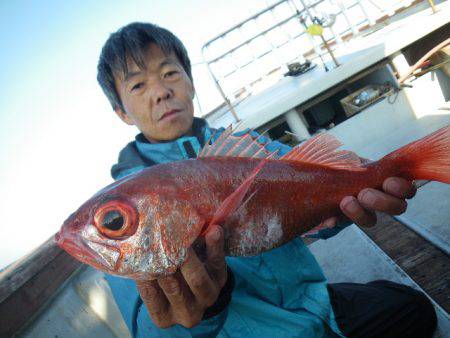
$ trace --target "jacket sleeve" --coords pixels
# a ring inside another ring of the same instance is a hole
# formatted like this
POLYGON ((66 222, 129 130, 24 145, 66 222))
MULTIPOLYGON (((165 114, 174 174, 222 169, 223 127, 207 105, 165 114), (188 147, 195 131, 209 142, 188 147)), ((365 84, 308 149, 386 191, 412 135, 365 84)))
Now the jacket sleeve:
POLYGON ((134 281, 130 279, 105 274, 105 278, 110 286, 113 295, 124 320, 133 338, 134 337, 159 337, 163 338, 176 337, 190 337, 203 338, 216 336, 222 328, 227 317, 228 311, 228 304, 231 299, 231 295, 234 285, 234 276, 229 268, 229 276, 226 284, 222 290, 216 303, 206 310, 204 317, 201 323, 194 327, 189 329, 178 324, 166 329, 162 329, 155 326, 151 319, 147 309, 140 296, 134 281))
POLYGON ((178 324, 166 329, 161 329, 155 326, 149 317, 148 312, 145 306, 141 306, 138 320, 139 324, 137 329, 131 337, 148 338, 183 338, 187 337, 202 338, 216 337, 221 330, 225 322, 228 313, 227 309, 216 316, 202 321, 199 325, 189 329, 178 324))

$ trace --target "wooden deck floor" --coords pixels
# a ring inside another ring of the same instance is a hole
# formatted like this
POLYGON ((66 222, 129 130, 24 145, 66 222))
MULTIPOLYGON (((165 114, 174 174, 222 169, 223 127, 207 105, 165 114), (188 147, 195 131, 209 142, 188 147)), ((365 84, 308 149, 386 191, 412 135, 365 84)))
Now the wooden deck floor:
POLYGON ((360 228, 392 259, 434 300, 448 313, 450 312, 450 257, 438 248, 392 217, 381 213, 377 215, 378 221, 376 226, 372 228, 360 228))

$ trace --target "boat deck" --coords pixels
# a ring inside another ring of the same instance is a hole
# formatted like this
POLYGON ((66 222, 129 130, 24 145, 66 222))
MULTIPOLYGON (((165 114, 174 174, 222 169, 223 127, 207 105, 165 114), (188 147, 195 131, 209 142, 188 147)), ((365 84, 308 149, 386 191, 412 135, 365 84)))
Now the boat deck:
MULTIPOLYGON (((361 229, 353 225, 331 239, 314 241, 308 245, 321 265, 330 282, 357 282, 362 283, 379 279, 385 279, 409 285, 425 292, 434 303, 438 316, 438 330, 434 336, 440 338, 450 337, 450 318, 448 314, 450 307, 450 265, 448 236, 449 232, 450 209, 449 186, 437 183, 428 183, 419 189, 417 196, 412 199, 407 213, 397 218, 380 214, 377 225, 373 228, 361 229), (432 238, 439 238, 440 242, 433 241, 432 238)), ((108 337, 112 335, 123 337, 129 336, 126 328, 111 297, 111 292, 101 273, 89 268, 83 268, 78 273, 37 319, 33 321, 19 336, 30 337, 57 335, 67 337, 89 336, 108 337)), ((355 128, 368 137, 364 143, 357 136, 344 141, 346 148, 361 152, 369 158, 376 159, 414 139, 450 124, 450 114, 438 109, 435 113, 418 118, 403 119, 402 128, 395 127, 395 132, 386 131, 388 139, 380 137, 377 133, 368 133, 359 124, 359 118, 354 118, 334 128, 332 132, 345 138, 346 132, 355 128)), ((372 114, 384 114, 374 107, 361 113, 361 118, 370 121, 372 114)))
MULTIPOLYGON (((410 285, 423 291, 432 299, 438 313, 439 331, 435 337, 450 337, 450 258, 448 254, 450 249, 450 185, 434 182, 430 182, 420 187, 417 194, 410 202, 406 214, 395 217, 379 214, 379 221, 374 228, 361 229, 353 226, 329 240, 316 241, 309 246, 323 268, 330 282, 365 282, 378 279, 385 279, 410 285)), ((439 128, 450 125, 450 116, 445 106, 430 114, 417 118, 403 119, 401 126, 389 125, 382 131, 383 137, 373 130, 373 119, 378 118, 385 113, 373 107, 329 131, 343 141, 345 148, 355 151, 361 156, 376 160, 410 142, 431 133, 439 128), (355 134, 363 137, 363 143, 355 134)))

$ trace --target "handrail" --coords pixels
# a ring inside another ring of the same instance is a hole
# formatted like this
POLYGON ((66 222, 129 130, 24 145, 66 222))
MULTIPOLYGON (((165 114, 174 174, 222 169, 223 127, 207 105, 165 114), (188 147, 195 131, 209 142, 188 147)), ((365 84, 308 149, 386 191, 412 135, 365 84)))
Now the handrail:
POLYGON ((232 53, 236 50, 256 39, 261 36, 267 34, 268 32, 281 25, 284 24, 294 18, 300 16, 300 12, 298 15, 297 13, 273 25, 267 29, 248 39, 242 43, 236 46, 219 56, 207 62, 211 63, 215 63, 216 62, 227 55, 232 53))
MULTIPOLYGON (((223 79, 227 77, 227 75, 223 76, 223 78, 219 79, 211 68, 211 65, 231 54, 237 50, 249 44, 256 39, 267 34, 275 29, 284 25, 290 21, 297 18, 300 19, 302 14, 305 12, 305 7, 299 10, 296 8, 292 10, 292 0, 281 0, 255 14, 241 22, 233 26, 210 40, 203 45, 202 48, 203 59, 212 78, 217 88, 237 123, 240 120, 235 111, 232 103, 229 97, 229 93, 225 93, 221 83, 223 79), (208 48, 212 43, 225 36, 234 30, 239 29, 251 20, 255 20, 262 15, 285 3, 288 4, 291 9, 294 13, 286 18, 281 20, 277 20, 275 24, 254 35, 230 49, 227 50, 221 54, 210 59, 207 59, 206 53, 208 48)), ((326 0, 318 0, 308 6, 311 8, 315 7, 326 0)), ((293 37, 289 37, 290 41, 305 33, 304 29, 303 31, 293 37)), ((243 68, 242 66, 237 66, 235 70, 228 74, 231 74, 243 68)), ((253 60, 246 64, 248 64, 261 57, 262 56, 254 57, 253 60)), ((276 46, 275 50, 281 46, 276 46)))
MULTIPOLYGON (((252 95, 255 88, 253 84, 266 77, 274 68, 264 72, 259 69, 257 73, 251 75, 245 80, 236 77, 237 81, 230 82, 231 75, 238 76, 240 72, 245 72, 248 67, 262 59, 262 55, 276 52, 306 33, 305 28, 287 32, 288 41, 277 43, 267 42, 273 47, 266 52, 256 53, 251 49, 252 41, 258 38, 265 37, 279 27, 284 31, 290 20, 300 19, 307 8, 297 8, 294 0, 281 0, 262 10, 244 20, 211 39, 202 46, 203 62, 206 66, 218 90, 236 121, 240 121, 234 108, 236 102, 244 96, 252 95), (212 51, 212 44, 216 41, 215 47, 219 43, 217 39, 224 38, 234 30, 240 30, 248 22, 257 18, 263 14, 273 10, 277 7, 286 4, 290 7, 283 7, 283 19, 273 17, 275 23, 268 28, 262 27, 263 31, 251 32, 250 37, 241 35, 234 39, 231 45, 216 51, 212 51), (241 49, 249 48, 246 58, 238 63, 234 62, 234 54, 241 49), (226 71, 221 67, 222 63, 227 67, 226 71), (296 13, 291 15, 290 11, 296 13)), ((317 57, 322 57, 323 53, 322 47, 327 43, 331 45, 341 42, 349 37, 346 33, 350 31, 354 35, 390 17, 385 14, 377 19, 369 17, 367 12, 360 0, 356 0, 350 4, 343 5, 341 1, 337 2, 340 6, 332 15, 343 15, 348 25, 339 29, 337 33, 330 26, 331 37, 322 38, 322 43, 316 44, 311 36, 307 34, 313 49, 306 51, 299 51, 298 55, 294 57, 283 54, 286 58, 279 59, 278 70, 286 63, 296 60, 301 62, 307 57, 311 60, 317 57), (357 6, 361 8, 362 19, 357 22, 350 22, 345 11, 357 6)), ((309 0, 303 5, 312 10, 318 5, 329 0, 309 0)), ((412 6, 425 0, 414 0, 407 6, 396 10, 394 14, 412 6)))
POLYGON ((269 11, 281 4, 290 1, 291 0, 282 0, 268 7, 253 15, 248 18, 225 31, 215 37, 211 39, 206 43, 205 43, 203 47, 206 47, 213 42, 225 35, 226 35, 235 29, 238 28, 242 27, 244 24, 269 11))
MULTIPOLYGON (((246 23, 257 18, 259 16, 285 2, 290 2, 290 0, 282 0, 252 16, 241 22, 229 29, 212 39, 205 43, 202 47, 202 52, 205 60, 204 51, 210 44, 228 34, 235 29, 242 27, 246 23)), ((288 18, 281 21, 272 26, 268 29, 261 33, 259 33, 250 38, 236 47, 234 47, 226 52, 220 56, 208 61, 203 60, 208 63, 213 63, 224 56, 233 52, 237 49, 249 43, 262 35, 275 28, 282 25, 292 19, 292 18, 300 16, 306 9, 301 9, 293 15, 288 18)), ((316 6, 325 1, 326 0, 319 0, 309 6, 313 7, 316 6)))

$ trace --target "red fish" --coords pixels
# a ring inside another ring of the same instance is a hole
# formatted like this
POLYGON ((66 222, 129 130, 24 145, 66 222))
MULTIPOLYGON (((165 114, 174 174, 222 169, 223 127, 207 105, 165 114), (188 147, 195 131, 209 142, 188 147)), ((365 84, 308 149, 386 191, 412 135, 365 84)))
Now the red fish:
POLYGON ((173 272, 184 263, 188 247, 200 243, 210 224, 219 224, 224 228, 226 255, 253 255, 275 248, 312 229, 328 218, 341 214, 339 204, 343 197, 351 195, 356 196, 364 187, 380 188, 387 177, 396 176, 412 179, 434 180, 450 184, 450 125, 428 136, 396 150, 378 161, 363 165, 353 152, 336 150, 341 144, 329 134, 321 134, 300 145, 282 157, 269 153, 249 132, 239 137, 232 135, 229 127, 213 145, 207 145, 197 159, 156 165, 124 178, 102 189, 66 220, 56 238, 58 244, 77 259, 106 272, 136 279, 153 279, 173 272))

